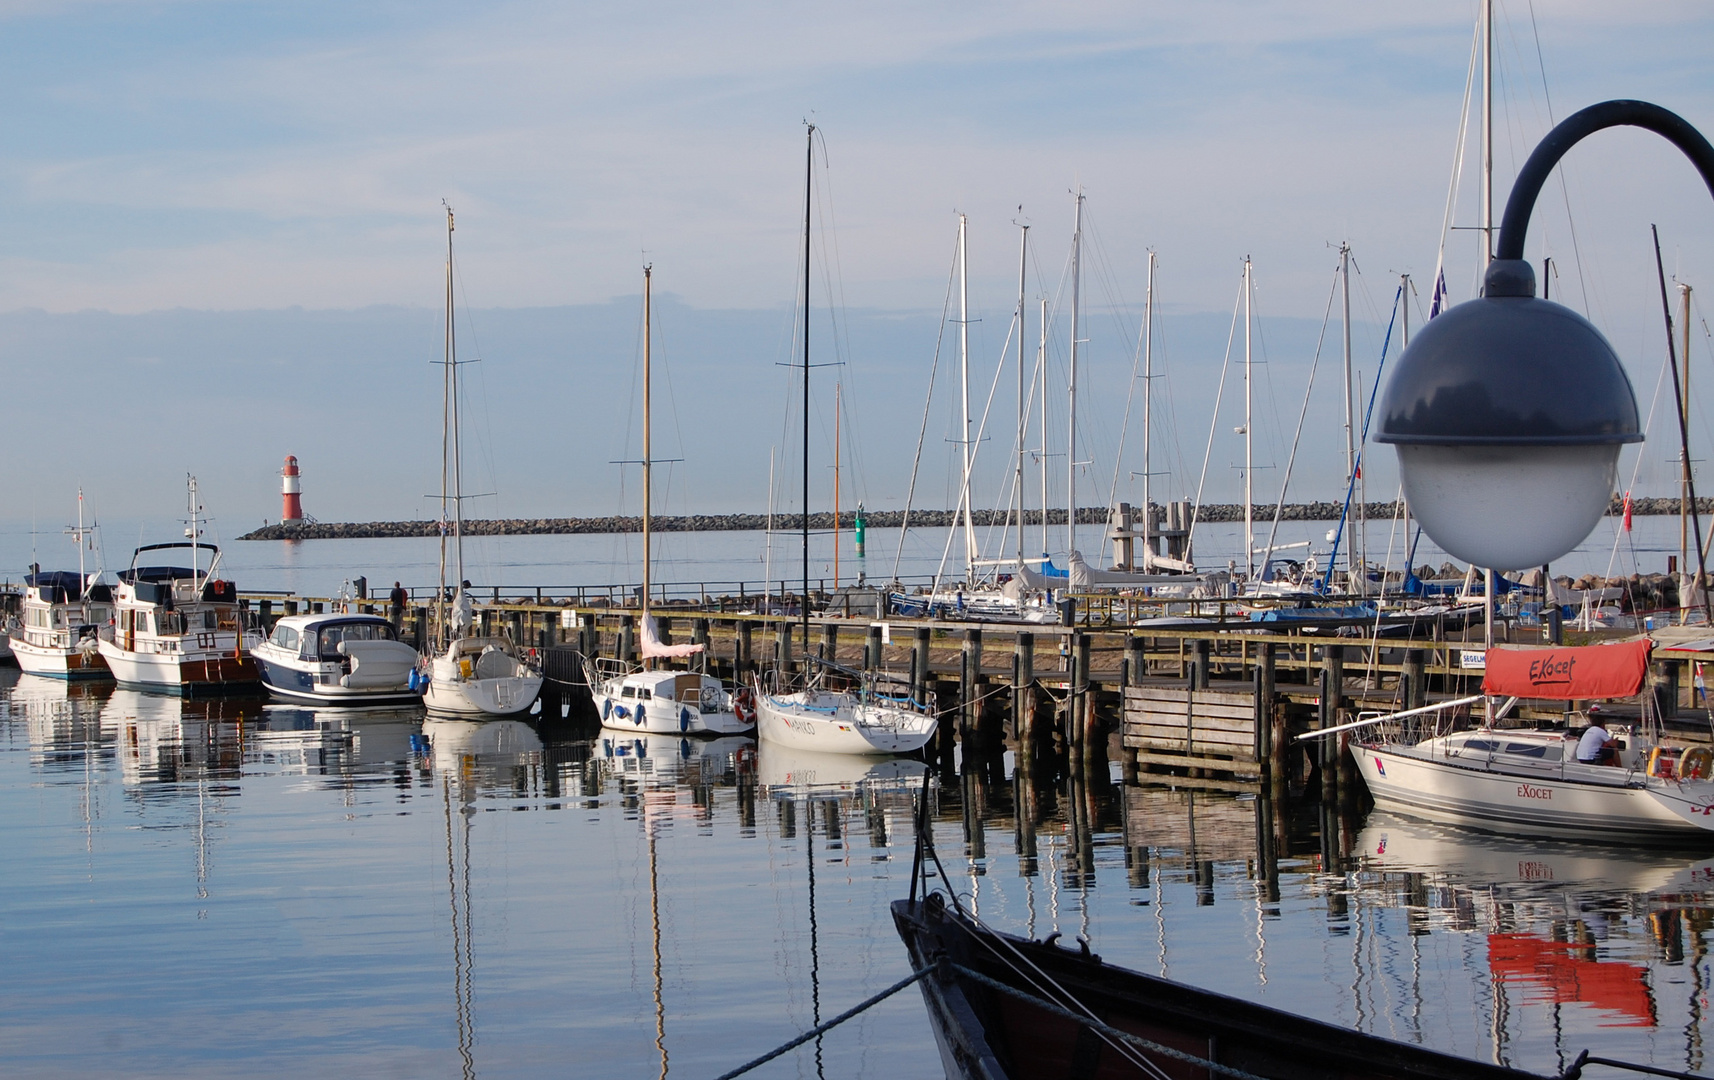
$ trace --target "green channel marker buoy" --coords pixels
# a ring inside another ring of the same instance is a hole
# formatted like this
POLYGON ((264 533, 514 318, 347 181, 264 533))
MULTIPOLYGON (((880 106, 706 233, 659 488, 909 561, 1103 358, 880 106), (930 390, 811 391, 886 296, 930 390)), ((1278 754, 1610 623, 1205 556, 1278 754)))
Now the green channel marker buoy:
POLYGON ((865 554, 866 530, 863 505, 860 503, 857 509, 854 522, 855 552, 861 559, 865 554))

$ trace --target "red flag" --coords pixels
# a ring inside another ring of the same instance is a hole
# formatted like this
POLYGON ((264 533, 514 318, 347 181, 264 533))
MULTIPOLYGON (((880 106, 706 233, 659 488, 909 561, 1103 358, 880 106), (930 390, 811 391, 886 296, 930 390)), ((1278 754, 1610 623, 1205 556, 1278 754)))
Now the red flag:
POLYGON ((1627 532, 1631 531, 1632 527, 1632 499, 1630 491, 1626 491, 1623 498, 1623 529, 1627 532))

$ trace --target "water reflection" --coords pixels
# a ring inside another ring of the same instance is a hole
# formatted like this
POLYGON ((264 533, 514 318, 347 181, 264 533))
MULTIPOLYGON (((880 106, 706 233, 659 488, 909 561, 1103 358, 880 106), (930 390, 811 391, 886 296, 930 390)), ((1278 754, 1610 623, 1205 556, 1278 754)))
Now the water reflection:
MULTIPOLYGON (((0 808, 42 820, 13 880, 65 880, 62 854, 87 881, 125 898, 157 887, 194 907, 199 937, 157 915, 127 915, 147 929, 101 947, 61 933, 53 954, 20 965, 20 987, 68 1025, 86 1023, 87 998, 59 998, 53 970, 66 961, 163 974, 154 992, 183 1009, 179 986, 232 986, 267 939, 271 965, 290 961, 296 935, 338 940, 303 961, 312 972, 346 952, 361 959, 342 978, 382 1001, 367 1039, 390 1054, 408 1046, 416 1075, 540 1075, 546 1051, 572 1038, 611 1075, 716 1075, 893 982, 905 963, 885 908, 906 890, 914 799, 925 783, 948 884, 997 927, 1086 938, 1109 959, 1377 1033, 1548 1072, 1584 1047, 1675 1068, 1703 1068, 1714 894, 1714 855, 1509 840, 1374 814, 1365 820, 1228 793, 1118 784, 1104 764, 1078 768, 1043 750, 1021 770, 1011 749, 989 745, 935 764, 794 753, 746 740, 624 735, 562 723, 425 719, 414 711, 320 711, 247 700, 185 700, 91 686, 0 676, 10 755, 0 755, 0 808)), ((919 1010, 899 1003, 794 1051, 800 1076, 932 1072, 935 1050, 919 1010)), ((91 899, 76 894, 3 909, 23 936, 51 926, 42 912, 91 899)), ((294 1019, 324 1023, 339 995, 319 984, 293 999, 294 1019)), ((118 1056, 80 1046, 72 1073, 118 1064, 118 1056)), ((190 1029, 169 1018, 161 1023, 189 1044, 190 1029)), ((182 1075, 229 1074, 191 1062, 182 1075)))

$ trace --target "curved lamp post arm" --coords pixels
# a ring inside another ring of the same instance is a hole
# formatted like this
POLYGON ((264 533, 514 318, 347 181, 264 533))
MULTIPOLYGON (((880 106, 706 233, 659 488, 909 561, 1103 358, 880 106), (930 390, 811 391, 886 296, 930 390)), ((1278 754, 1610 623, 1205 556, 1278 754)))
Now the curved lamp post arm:
POLYGON ((1621 99, 1603 102, 1584 108, 1558 124, 1536 147, 1521 170, 1510 193, 1502 219, 1495 259, 1500 260, 1523 260, 1528 221, 1541 189, 1551 172, 1571 147, 1587 136, 1610 127, 1633 126, 1653 131, 1674 144, 1689 158, 1714 195, 1714 146, 1684 119, 1669 110, 1647 102, 1621 99))

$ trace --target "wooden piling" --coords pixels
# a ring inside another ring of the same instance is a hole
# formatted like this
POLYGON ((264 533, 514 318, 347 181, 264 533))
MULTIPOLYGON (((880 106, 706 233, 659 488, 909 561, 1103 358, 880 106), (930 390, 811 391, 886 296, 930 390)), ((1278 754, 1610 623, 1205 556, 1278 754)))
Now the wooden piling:
POLYGON ((1029 632, 1018 632, 1015 637, 1013 666, 1012 733, 1018 748, 1018 769, 1027 771, 1031 762, 1035 732, 1033 723, 1035 690, 1034 685, 1034 634, 1029 632))
MULTIPOLYGON (((1341 644, 1324 647, 1324 658, 1320 699, 1319 726, 1324 729, 1339 724, 1342 704, 1344 675, 1344 648, 1341 644)), ((1329 737, 1316 740, 1320 752, 1322 798, 1325 804, 1331 805, 1337 800, 1338 788, 1340 747, 1337 739, 1329 737)))
POLYGON ((1146 638, 1139 636, 1133 636, 1127 639, 1126 654, 1121 688, 1142 684, 1147 677, 1146 638))
POLYGON ((618 659, 624 664, 628 666, 636 663, 635 632, 635 616, 628 614, 620 615, 620 625, 617 645, 618 659))
POLYGON ((1195 690, 1204 690, 1209 689, 1211 644, 1208 638, 1199 638, 1193 642, 1193 655, 1190 673, 1190 689, 1195 690))
POLYGON ((977 717, 974 711, 978 708, 982 637, 980 629, 971 628, 964 631, 961 646, 959 732, 960 740, 967 740, 970 733, 977 725, 977 717))
POLYGON ((734 663, 738 680, 743 682, 755 669, 753 646, 753 635, 754 623, 748 619, 737 622, 734 651, 734 663))
POLYGON ((912 659, 911 681, 913 698, 921 704, 927 701, 930 659, 931 629, 926 626, 918 626, 915 631, 912 659))
POLYGON ((884 649, 882 627, 877 624, 873 624, 868 627, 863 665, 865 670, 872 673, 884 667, 884 649))

